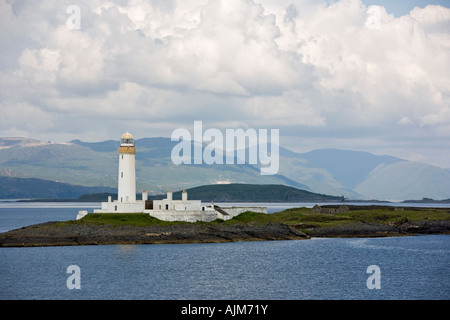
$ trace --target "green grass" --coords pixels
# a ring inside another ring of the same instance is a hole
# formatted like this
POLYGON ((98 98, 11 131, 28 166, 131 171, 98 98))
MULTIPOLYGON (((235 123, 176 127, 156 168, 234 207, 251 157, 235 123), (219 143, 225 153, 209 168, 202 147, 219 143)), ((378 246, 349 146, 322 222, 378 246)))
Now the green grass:
POLYGON ((251 223, 255 224, 282 223, 290 225, 307 224, 324 227, 328 227, 362 221, 373 223, 391 223, 403 221, 436 220, 446 220, 450 219, 450 215, 449 210, 437 210, 424 208, 423 210, 401 210, 377 209, 349 211, 344 213, 330 214, 322 214, 312 213, 311 209, 307 208, 294 208, 271 214, 248 212, 243 213, 235 218, 224 222, 229 224, 238 223, 251 223))
POLYGON ((184 223, 182 222, 169 222, 160 220, 143 213, 91 213, 79 220, 74 220, 66 221, 58 223, 59 225, 80 224, 110 225, 114 226, 125 225, 139 226, 160 225, 166 225, 184 223))
MULTIPOLYGON (((450 219, 450 211, 445 209, 441 210, 430 209, 412 210, 397 210, 381 209, 357 210, 334 214, 322 214, 312 213, 311 209, 307 208, 292 208, 277 213, 269 214, 250 212, 245 212, 230 220, 225 221, 218 219, 212 222, 196 222, 199 224, 229 224, 248 223, 258 225, 264 225, 270 223, 283 223, 289 225, 294 225, 305 224, 324 227, 328 227, 361 221, 372 223, 393 223, 403 221, 433 220, 437 219, 442 220, 446 220, 450 219)), ((142 213, 122 213, 100 214, 92 213, 79 220, 60 222, 56 225, 81 224, 111 225, 113 226, 126 225, 139 226, 184 224, 188 222, 166 222, 142 213)))
POLYGON ((291 209, 281 212, 280 214, 286 213, 288 210, 291 217, 297 214, 298 220, 291 219, 293 220, 284 219, 285 224, 306 223, 326 227, 355 222, 360 221, 375 223, 384 223, 405 221, 434 220, 446 220, 450 219, 450 213, 446 210, 425 209, 419 210, 399 210, 379 209, 357 210, 333 214, 315 214, 304 208, 299 209, 291 209))
POLYGON ((142 226, 155 224, 159 224, 161 221, 157 219, 146 214, 137 213, 133 214, 125 214, 121 213, 115 214, 114 213, 108 214, 93 214, 89 214, 81 220, 84 223, 107 224, 110 225, 122 225, 124 224, 136 226, 142 226))

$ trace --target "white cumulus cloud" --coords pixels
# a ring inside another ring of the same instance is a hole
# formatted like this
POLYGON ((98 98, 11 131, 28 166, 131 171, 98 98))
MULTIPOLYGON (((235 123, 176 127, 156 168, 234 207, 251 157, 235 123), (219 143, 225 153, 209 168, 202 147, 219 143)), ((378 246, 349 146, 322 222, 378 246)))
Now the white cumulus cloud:
MULTIPOLYGON (((193 120, 203 120, 206 125, 221 127, 232 125, 261 128, 276 127, 291 136, 313 140, 315 135, 341 140, 358 137, 371 141, 378 139, 376 145, 389 144, 389 136, 400 136, 411 141, 422 133, 431 139, 449 139, 450 123, 449 111, 450 101, 450 8, 436 5, 415 8, 407 15, 394 17, 381 6, 368 7, 360 0, 319 1, 305 0, 280 1, 270 0, 219 0, 165 1, 161 0, 101 1, 79 1, 81 29, 67 29, 67 7, 75 4, 70 1, 20 2, 0 0, 0 44, 2 51, 0 62, 0 108, 8 111, 9 122, 3 124, 0 135, 4 136, 15 132, 34 137, 81 138, 96 125, 101 138, 113 138, 132 125, 144 136, 169 136, 171 131, 181 126, 190 127, 193 120), (29 114, 26 124, 17 120, 21 112, 29 114)), ((411 149, 408 154, 419 152, 411 149)))

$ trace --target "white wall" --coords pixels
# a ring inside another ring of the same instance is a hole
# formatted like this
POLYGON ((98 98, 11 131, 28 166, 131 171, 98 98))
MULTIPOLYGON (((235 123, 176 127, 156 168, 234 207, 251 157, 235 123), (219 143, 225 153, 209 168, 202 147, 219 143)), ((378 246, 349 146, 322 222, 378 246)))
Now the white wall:
POLYGON ((249 211, 267 213, 267 207, 239 207, 221 208, 229 215, 223 215, 215 210, 209 207, 205 208, 205 211, 193 210, 186 210, 174 211, 160 210, 155 208, 155 205, 153 210, 145 210, 144 212, 158 219, 165 221, 177 221, 194 222, 198 221, 209 222, 218 219, 228 220, 244 212, 249 211))
POLYGON ((103 202, 102 205, 102 209, 96 209, 95 208, 94 213, 140 213, 144 212, 145 206, 145 201, 137 201, 133 203, 121 203, 117 201, 113 201, 115 202, 103 202))
POLYGON ((136 202, 136 189, 135 166, 135 154, 126 154, 122 153, 124 154, 119 154, 118 192, 118 202, 136 202))
POLYGON ((218 218, 217 214, 215 210, 202 211, 192 210, 177 211, 149 210, 144 211, 151 216, 164 221, 177 221, 194 222, 198 221, 209 222, 217 219, 218 218))
POLYGON ((201 211, 202 209, 202 205, 201 200, 189 200, 185 201, 181 200, 173 200, 171 201, 167 199, 162 199, 164 200, 154 200, 153 202, 153 206, 154 210, 166 210, 166 205, 168 205, 168 210, 180 210, 178 211, 192 210, 190 211, 196 210, 201 211))
POLYGON ((234 217, 244 212, 249 211, 256 212, 267 213, 267 208, 265 207, 221 207, 221 209, 228 213, 230 216, 234 217))

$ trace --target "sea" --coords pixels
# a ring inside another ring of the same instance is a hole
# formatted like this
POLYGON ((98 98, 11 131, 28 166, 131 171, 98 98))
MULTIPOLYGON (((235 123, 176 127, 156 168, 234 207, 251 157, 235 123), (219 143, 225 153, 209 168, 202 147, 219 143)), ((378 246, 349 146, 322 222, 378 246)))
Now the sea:
MULTIPOLYGON (((309 240, 267 241, 199 244, 105 245, 86 246, 11 248, 0 248, 0 300, 233 300, 450 300, 450 235, 425 235, 418 236, 379 238, 313 238, 309 240)), ((100 207, 100 203, 44 203, 0 202, 0 233, 30 225, 50 221, 63 221, 75 219, 79 209, 91 211, 100 207)), ((294 207, 313 207, 313 203, 264 203, 270 213, 294 207)), ((254 206, 255 204, 228 204, 222 206, 243 205, 254 206)), ((410 206, 427 206, 427 204, 406 204, 410 206)), ((450 206, 450 204, 432 204, 431 206, 450 206)))

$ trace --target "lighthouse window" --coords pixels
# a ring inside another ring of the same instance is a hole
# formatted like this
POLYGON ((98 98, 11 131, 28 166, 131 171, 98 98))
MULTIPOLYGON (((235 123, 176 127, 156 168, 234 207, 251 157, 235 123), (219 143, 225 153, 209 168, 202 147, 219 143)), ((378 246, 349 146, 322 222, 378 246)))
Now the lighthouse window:
POLYGON ((123 178, 123 172, 121 172, 121 178, 123 178))
POLYGON ((121 156, 122 160, 123 158, 123 153, 121 156))

